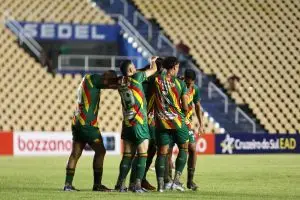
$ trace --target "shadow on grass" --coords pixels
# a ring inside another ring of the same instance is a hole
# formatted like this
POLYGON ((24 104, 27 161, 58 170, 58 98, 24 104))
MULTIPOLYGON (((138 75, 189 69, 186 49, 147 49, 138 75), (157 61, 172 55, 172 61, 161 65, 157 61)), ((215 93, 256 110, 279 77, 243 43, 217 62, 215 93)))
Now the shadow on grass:
POLYGON ((290 196, 294 199, 300 199, 300 194, 296 194, 288 196, 285 194, 273 194, 249 193, 245 192, 225 191, 195 191, 177 192, 165 191, 164 193, 152 192, 141 194, 131 193, 133 192, 120 193, 116 191, 108 192, 93 192, 92 189, 82 189, 78 192, 67 192, 63 191, 63 188, 51 187, 47 188, 43 187, 33 187, 28 186, 18 187, 9 186, 1 188, 1 192, 12 192, 19 193, 17 192, 36 193, 49 193, 63 194, 61 193, 70 194, 77 194, 83 199, 93 197, 98 194, 104 195, 112 198, 116 197, 117 198, 122 196, 124 197, 127 195, 128 198, 135 196, 136 197, 144 197, 145 199, 152 198, 154 194, 157 198, 172 199, 185 199, 189 198, 196 199, 206 199, 210 198, 227 199, 235 199, 239 198, 254 199, 288 199, 290 196), (82 193, 86 196, 81 196, 82 193))

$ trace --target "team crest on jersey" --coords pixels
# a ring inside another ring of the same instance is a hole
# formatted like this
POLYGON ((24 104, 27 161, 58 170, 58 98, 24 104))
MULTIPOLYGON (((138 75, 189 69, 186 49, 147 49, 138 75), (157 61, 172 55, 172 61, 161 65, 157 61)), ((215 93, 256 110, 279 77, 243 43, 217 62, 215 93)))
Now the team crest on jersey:
POLYGON ((157 80, 157 82, 161 85, 163 85, 168 88, 173 87, 175 87, 175 83, 174 83, 170 81, 157 80))
POLYGON ((175 113, 166 111, 162 111, 164 112, 158 112, 158 115, 161 119, 166 120, 173 120, 179 116, 175 113))

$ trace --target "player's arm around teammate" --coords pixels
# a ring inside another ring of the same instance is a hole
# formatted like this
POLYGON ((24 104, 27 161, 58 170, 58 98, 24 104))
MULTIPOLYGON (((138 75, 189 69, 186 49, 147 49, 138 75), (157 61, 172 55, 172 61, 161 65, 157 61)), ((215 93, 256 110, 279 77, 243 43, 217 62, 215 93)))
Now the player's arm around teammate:
POLYGON ((137 159, 136 176, 135 185, 133 190, 136 192, 143 192, 141 185, 141 181, 144 175, 149 141, 149 133, 147 119, 147 111, 144 91, 143 90, 142 84, 147 78, 155 73, 157 69, 156 62, 155 64, 156 57, 151 58, 151 68, 143 72, 137 72, 137 71, 134 65, 130 60, 124 61, 121 65, 121 71, 124 76, 119 91, 121 97, 124 117, 123 121, 123 125, 122 136, 124 149, 123 153, 123 157, 120 164, 120 168, 117 183, 115 188, 122 192, 126 191, 125 180, 128 173, 130 169, 133 157, 137 150, 137 159))
MULTIPOLYGON (((153 159, 156 154, 157 149, 156 147, 155 130, 154 109, 154 98, 155 96, 153 90, 153 80, 157 75, 161 73, 163 69, 162 66, 163 59, 161 58, 157 58, 155 62, 156 62, 157 68, 157 72, 153 75, 147 78, 147 81, 143 82, 143 88, 147 102, 147 111, 148 125, 150 137, 149 142, 147 156, 146 166, 144 176, 142 180, 142 188, 143 188, 149 191, 153 191, 157 189, 155 187, 149 183, 146 177, 147 177, 147 173, 152 163, 153 159)), ((136 177, 137 156, 132 160, 132 165, 130 177, 129 190, 132 190, 133 188, 136 177)), ((142 69, 139 71, 146 71, 150 68, 150 64, 148 65, 147 65, 142 69)))

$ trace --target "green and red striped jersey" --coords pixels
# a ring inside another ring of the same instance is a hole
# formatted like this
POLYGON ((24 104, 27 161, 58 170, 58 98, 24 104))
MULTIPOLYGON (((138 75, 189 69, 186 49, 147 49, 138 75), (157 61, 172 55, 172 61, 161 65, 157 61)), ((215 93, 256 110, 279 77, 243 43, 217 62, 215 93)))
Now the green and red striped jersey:
POLYGON ((149 96, 149 98, 147 98, 147 108, 148 124, 150 126, 155 126, 154 110, 155 96, 155 94, 154 93, 150 93, 149 96))
POLYGON ((103 79, 101 75, 95 74, 91 74, 93 75, 85 75, 80 84, 77 90, 77 107, 75 112, 74 115, 72 123, 73 125, 77 122, 79 122, 81 126, 82 125, 89 125, 93 126, 98 127, 97 119, 99 107, 100 97, 100 92, 105 86, 103 83, 103 79))
POLYGON ((124 125, 127 127, 131 127, 139 124, 140 125, 147 125, 147 103, 145 97, 145 95, 142 83, 147 79, 145 73, 146 72, 137 72, 132 76, 127 78, 127 84, 123 85, 119 88, 119 92, 121 97, 123 110, 124 120, 124 125))
POLYGON ((155 74, 149 77, 148 77, 147 81, 144 82, 143 85, 144 92, 146 97, 147 105, 147 111, 148 125, 153 126, 155 126, 154 113, 154 98, 155 100, 154 88, 153 81, 155 77, 156 77, 158 73, 155 73, 155 74))
POLYGON ((155 126, 154 110, 155 98, 155 88, 154 81, 156 76, 162 73, 165 73, 165 71, 163 70, 159 72, 157 72, 153 75, 149 77, 148 77, 147 81, 143 84, 144 91, 146 96, 147 103, 147 107, 148 125, 151 126, 155 126))
POLYGON ((192 119, 193 109, 193 104, 195 104, 199 102, 200 100, 200 95, 199 88, 198 86, 194 84, 194 86, 188 89, 187 96, 188 94, 188 105, 187 116, 186 116, 189 121, 193 120, 192 119))
POLYGON ((154 81, 155 87, 155 113, 156 125, 162 128, 169 129, 176 129, 181 128, 183 123, 185 123, 185 115, 182 109, 182 105, 181 100, 182 96, 187 93, 187 88, 185 82, 181 80, 176 77, 167 77, 166 72, 156 76, 154 81))

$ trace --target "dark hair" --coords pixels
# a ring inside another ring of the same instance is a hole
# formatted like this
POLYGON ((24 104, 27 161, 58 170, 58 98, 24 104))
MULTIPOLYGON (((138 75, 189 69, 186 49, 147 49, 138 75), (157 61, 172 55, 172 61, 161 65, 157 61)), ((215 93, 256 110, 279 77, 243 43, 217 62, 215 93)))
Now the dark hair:
POLYGON ((160 57, 156 59, 157 70, 158 72, 161 71, 162 67, 163 69, 163 65, 164 59, 160 57))
POLYGON ((120 69, 121 73, 125 76, 127 76, 127 71, 130 64, 132 64, 132 61, 130 60, 126 60, 122 61, 120 65, 120 69))
POLYGON ((167 69, 168 70, 172 68, 176 65, 180 63, 179 62, 177 58, 175 57, 166 57, 163 61, 163 67, 167 69))
POLYGON ((115 70, 110 70, 106 71, 102 74, 105 76, 111 75, 114 79, 115 78, 117 77, 117 74, 115 70))
POLYGON ((196 74, 194 70, 190 69, 186 69, 184 73, 185 80, 186 79, 190 79, 194 81, 195 79, 196 81, 196 74))

